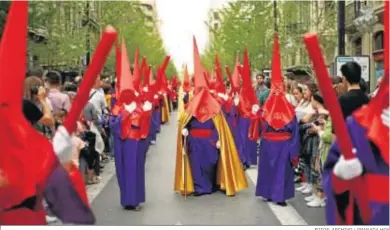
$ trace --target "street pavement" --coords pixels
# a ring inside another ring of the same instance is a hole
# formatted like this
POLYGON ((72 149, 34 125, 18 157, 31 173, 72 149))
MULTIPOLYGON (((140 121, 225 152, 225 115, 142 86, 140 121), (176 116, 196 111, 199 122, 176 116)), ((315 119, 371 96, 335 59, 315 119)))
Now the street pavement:
POLYGON ((164 125, 157 139, 157 144, 150 147, 147 155, 146 168, 146 201, 138 212, 125 210, 120 206, 119 197, 119 189, 116 178, 113 162, 108 163, 105 168, 102 182, 97 185, 89 186, 87 192, 97 219, 97 225, 117 225, 121 226, 128 225, 264 225, 325 225, 324 210, 320 208, 307 208, 302 194, 296 194, 295 198, 287 202, 289 206, 283 207, 265 202, 255 196, 255 186, 257 174, 257 168, 247 169, 249 188, 232 197, 227 197, 221 193, 198 197, 188 196, 187 199, 173 191, 174 169, 176 149, 177 113, 173 112, 169 125, 164 125))

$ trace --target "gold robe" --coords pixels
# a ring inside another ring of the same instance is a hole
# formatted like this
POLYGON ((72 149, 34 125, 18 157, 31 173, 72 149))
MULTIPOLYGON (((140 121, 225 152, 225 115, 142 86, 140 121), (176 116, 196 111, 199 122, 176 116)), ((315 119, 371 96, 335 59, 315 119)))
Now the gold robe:
MULTIPOLYGON (((220 144, 220 158, 218 162, 217 179, 217 184, 220 185, 221 190, 226 191, 226 196, 233 196, 238 192, 248 187, 247 179, 243 168, 235 145, 234 140, 228 125, 221 111, 219 114, 212 118, 212 120, 218 132, 220 144)), ((183 194, 186 190, 186 195, 195 192, 193 179, 187 153, 183 154, 182 135, 181 131, 183 130, 192 117, 184 111, 180 115, 178 128, 177 141, 176 166, 175 175, 174 190, 183 194), (184 162, 186 169, 183 168, 184 162), (184 174, 185 174, 186 178, 184 181, 184 174), (186 185, 183 185, 185 181, 186 185)))
POLYGON ((167 96, 163 96, 163 103, 161 109, 161 118, 163 119, 161 119, 163 123, 169 122, 170 114, 169 109, 169 105, 168 101, 167 96))

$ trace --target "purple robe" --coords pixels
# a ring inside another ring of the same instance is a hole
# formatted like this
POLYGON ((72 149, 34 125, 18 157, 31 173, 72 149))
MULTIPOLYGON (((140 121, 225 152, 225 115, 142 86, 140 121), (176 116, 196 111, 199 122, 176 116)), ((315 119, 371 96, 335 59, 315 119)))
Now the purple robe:
POLYGON ((249 135, 250 119, 239 116, 238 119, 236 134, 237 138, 236 137, 237 143, 237 149, 239 153, 241 161, 244 165, 244 166, 248 167, 251 165, 256 165, 257 163, 257 141, 251 140, 249 139, 249 135))
POLYGON ((84 204, 72 185, 65 169, 61 165, 58 166, 50 177, 44 194, 47 203, 51 212, 63 222, 67 223, 87 225, 95 223, 95 219, 94 215, 89 207, 84 204))
POLYGON ((121 116, 116 117, 112 116, 110 120, 110 126, 113 131, 115 140, 115 159, 116 173, 120 191, 120 202, 123 207, 136 207, 141 203, 145 202, 145 153, 147 146, 145 140, 127 139, 121 139, 121 116))
MULTIPOLYGON (((382 158, 377 149, 371 147, 370 143, 366 137, 366 130, 352 117, 348 117, 347 123, 352 142, 357 151, 356 155, 363 165, 364 173, 371 173, 373 174, 389 176, 389 167, 382 158)), ((348 202, 343 194, 337 195, 332 191, 332 174, 333 168, 340 156, 340 152, 337 140, 329 150, 328 156, 324 166, 324 171, 322 175, 323 188, 327 198, 326 203, 326 218, 327 224, 332 225, 336 224, 336 214, 337 210, 341 211, 341 214, 346 213, 341 209, 348 202)), ((389 203, 383 203, 370 200, 371 214, 371 221, 368 225, 389 225, 389 203)), ((360 218, 355 218, 356 224, 362 224, 360 218)), ((374 189, 380 189, 379 186, 374 189)))
POLYGON ((200 194, 209 194, 216 190, 217 174, 217 167, 219 156, 219 152, 215 145, 218 140, 218 133, 216 129, 212 120, 209 120, 204 123, 201 123, 194 118, 193 117, 186 127, 189 131, 189 135, 187 141, 187 148, 189 160, 191 167, 191 172, 193 177, 194 183, 195 193, 200 194), (208 138, 200 137, 195 137, 191 135, 191 129, 208 129, 212 130, 212 136, 208 138))
POLYGON ((274 202, 285 202, 286 200, 294 197, 294 171, 292 163, 291 163, 294 158, 298 156, 300 148, 299 147, 299 128, 295 116, 292 121, 284 127, 276 131, 265 121, 264 124, 264 128, 265 132, 286 132, 291 134, 291 138, 283 141, 269 140, 262 138, 260 148, 257 183, 256 188, 256 196, 260 196, 266 199, 270 199, 274 202))
POLYGON ((159 127, 161 122, 159 122, 159 117, 161 116, 159 112, 159 109, 153 109, 153 111, 151 117, 150 134, 151 141, 156 141, 157 135, 157 131, 159 127))

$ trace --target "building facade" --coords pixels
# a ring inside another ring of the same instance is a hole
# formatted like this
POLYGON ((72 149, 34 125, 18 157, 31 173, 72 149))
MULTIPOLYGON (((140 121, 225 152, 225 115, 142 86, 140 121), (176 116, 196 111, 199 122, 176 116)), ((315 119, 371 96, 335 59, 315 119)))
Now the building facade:
POLYGON ((346 54, 350 56, 368 55, 370 58, 370 89, 373 90, 376 86, 377 79, 383 75, 384 62, 383 62, 384 28, 383 24, 384 20, 384 1, 366 1, 356 0, 354 1, 346 1, 345 12, 346 54), (370 20, 361 20, 367 18, 370 20))

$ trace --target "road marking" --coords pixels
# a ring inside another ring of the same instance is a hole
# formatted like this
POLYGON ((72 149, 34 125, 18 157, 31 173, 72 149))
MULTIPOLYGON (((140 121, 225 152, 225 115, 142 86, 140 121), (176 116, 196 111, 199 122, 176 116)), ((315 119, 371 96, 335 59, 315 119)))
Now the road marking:
POLYGON ((173 225, 184 225, 179 221, 178 221, 173 225))
MULTIPOLYGON (((283 207, 275 204, 271 202, 267 202, 267 203, 271 210, 283 226, 284 225, 308 225, 308 224, 290 203, 287 201, 287 206, 283 207)), ((257 179, 257 168, 251 168, 247 170, 246 171, 247 175, 254 184, 256 187, 257 179)))
POLYGON ((100 183, 92 185, 88 185, 87 188, 87 192, 88 198, 90 203, 92 203, 94 200, 100 193, 115 174, 115 165, 113 161, 109 161, 111 162, 106 163, 102 173, 101 174, 101 179, 100 183))

